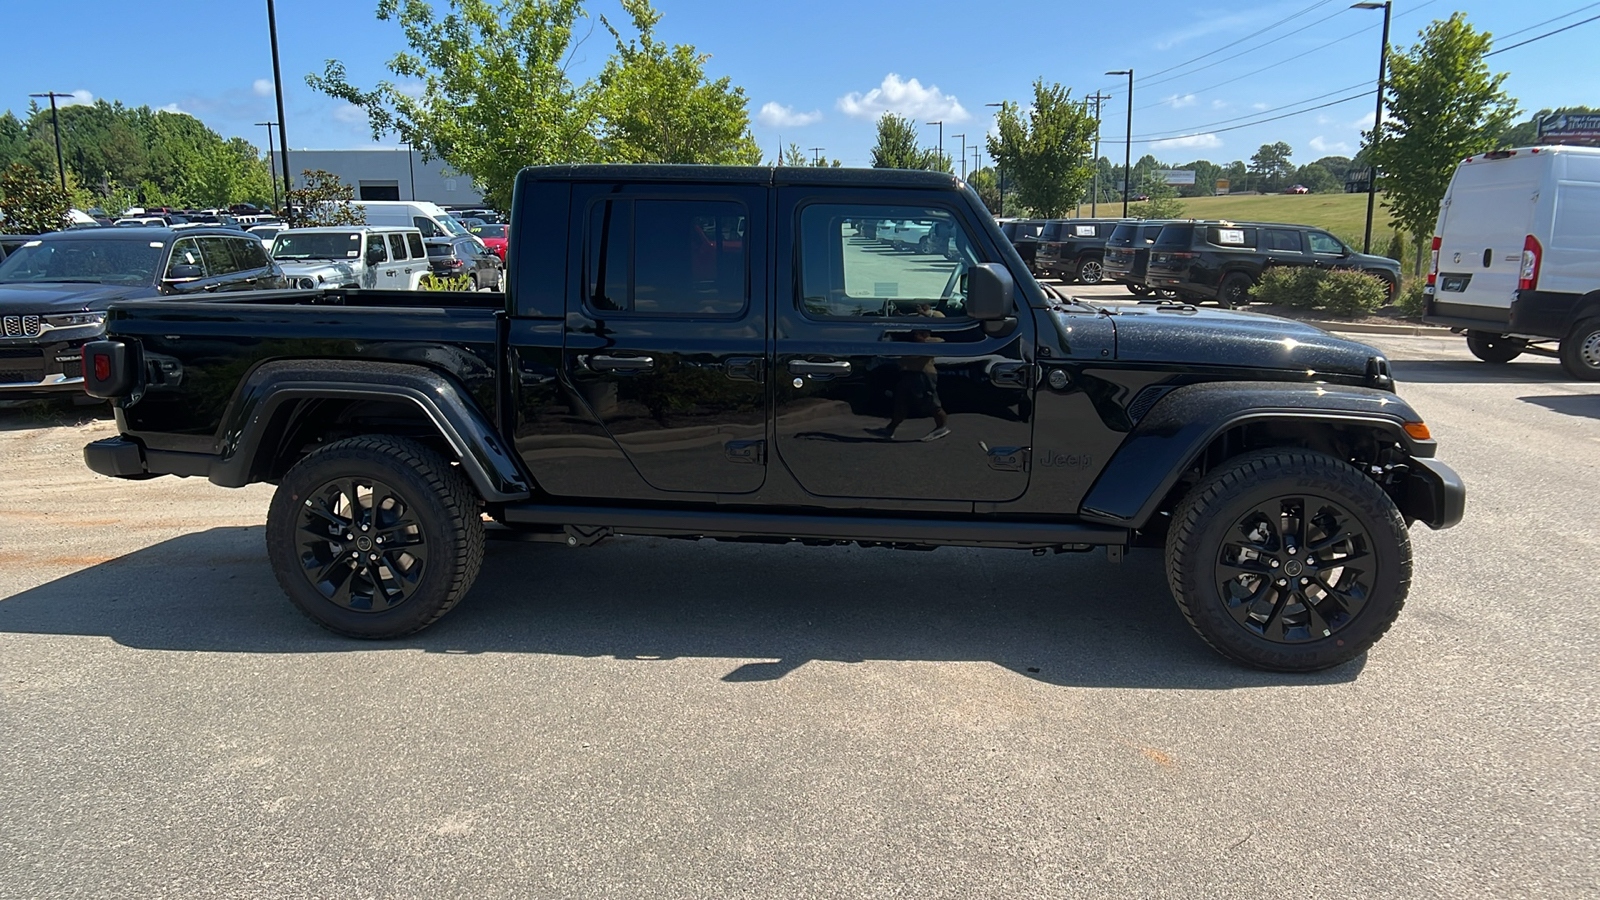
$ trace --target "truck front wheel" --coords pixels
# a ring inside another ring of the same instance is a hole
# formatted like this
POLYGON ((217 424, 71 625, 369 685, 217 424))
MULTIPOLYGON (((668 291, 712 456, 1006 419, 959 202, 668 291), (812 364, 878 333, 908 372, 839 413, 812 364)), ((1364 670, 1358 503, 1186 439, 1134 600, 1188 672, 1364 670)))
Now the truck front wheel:
POLYGON ((1590 319, 1577 324, 1559 344, 1559 357, 1564 370, 1574 379, 1586 381, 1600 381, 1600 319, 1590 319))
POLYGON ((270 504, 266 530, 268 556, 275 575, 292 602, 311 620, 331 631, 351 637, 381 639, 405 636, 427 627, 456 605, 472 585, 484 556, 484 533, 475 494, 462 476, 434 452, 414 441, 381 434, 338 440, 308 455, 285 474, 270 504))
POLYGON ((1411 552, 1408 532, 1396 506, 1380 486, 1347 463, 1321 453, 1285 448, 1251 453, 1228 462, 1195 485, 1175 512, 1166 546, 1169 585, 1182 612, 1201 637, 1223 655, 1252 666, 1279 671, 1315 671, 1344 663, 1363 653, 1389 629, 1403 605, 1411 579, 1411 552))

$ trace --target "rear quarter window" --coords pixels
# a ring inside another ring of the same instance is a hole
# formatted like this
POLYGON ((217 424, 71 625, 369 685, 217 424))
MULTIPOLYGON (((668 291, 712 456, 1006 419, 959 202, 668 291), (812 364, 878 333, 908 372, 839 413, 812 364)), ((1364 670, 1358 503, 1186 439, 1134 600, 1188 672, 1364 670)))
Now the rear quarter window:
POLYGON ((1189 225, 1171 225, 1162 227, 1157 235, 1154 244, 1159 247, 1187 248, 1193 239, 1194 227, 1189 225))
POLYGON ((1257 230, 1253 228, 1247 228, 1223 226, 1206 226, 1206 241, 1215 246, 1227 249, 1254 249, 1257 244, 1257 230))

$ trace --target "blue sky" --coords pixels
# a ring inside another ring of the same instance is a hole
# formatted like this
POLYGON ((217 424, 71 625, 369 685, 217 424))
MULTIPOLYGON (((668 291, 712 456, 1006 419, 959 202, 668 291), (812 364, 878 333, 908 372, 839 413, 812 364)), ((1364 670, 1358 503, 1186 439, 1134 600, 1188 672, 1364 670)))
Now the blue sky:
MULTIPOLYGON (((1369 90, 1375 77, 1382 12, 1347 9, 1350 0, 1198 0, 967 2, 916 0, 876 4, 819 0, 791 4, 684 0, 655 0, 663 40, 696 45, 711 77, 728 76, 747 93, 754 134, 768 156, 790 141, 853 165, 867 165, 877 116, 886 109, 926 122, 943 119, 946 153, 958 157, 963 133, 970 149, 993 125, 991 101, 1028 101, 1035 77, 1069 86, 1074 97, 1105 92, 1101 153, 1120 159, 1126 120, 1126 78, 1102 75, 1108 70, 1135 68, 1134 158, 1149 151, 1165 162, 1245 160, 1264 142, 1287 141, 1297 163, 1353 153, 1373 114, 1373 96, 1238 130, 1221 130, 1302 106, 1285 106, 1324 95, 1318 103, 1369 90), (1289 21, 1232 47, 1231 42, 1290 17, 1289 21)), ((0 108, 25 109, 28 93, 51 90, 189 112, 226 136, 240 135, 262 146, 265 130, 252 124, 275 117, 264 0, 79 0, 67 5, 6 3, 5 26, 13 38, 0 62, 0 108)), ((334 57, 344 61, 355 84, 365 87, 388 75, 384 63, 405 46, 397 25, 375 19, 376 0, 277 0, 278 29, 291 148, 352 148, 373 144, 364 114, 308 88, 303 77, 334 57)), ((1594 22, 1490 59, 1523 110, 1600 102, 1600 75, 1592 64, 1600 23, 1594 22)), ((1506 46, 1600 13, 1600 4, 1584 0, 1396 0, 1391 41, 1409 47, 1421 27, 1458 9, 1506 46)), ((598 26, 576 56, 573 71, 581 79, 610 52, 609 36, 598 26)), ((590 2, 589 15, 625 20, 616 0, 590 2)), ((922 125, 925 143, 937 144, 938 127, 922 125)))

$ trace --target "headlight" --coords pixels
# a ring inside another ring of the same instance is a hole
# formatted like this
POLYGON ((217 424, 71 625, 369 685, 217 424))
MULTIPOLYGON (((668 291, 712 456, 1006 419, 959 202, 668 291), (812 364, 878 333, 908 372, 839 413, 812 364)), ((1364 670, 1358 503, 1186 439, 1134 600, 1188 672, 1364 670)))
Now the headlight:
POLYGON ((314 287, 314 283, 310 277, 303 277, 298 280, 298 286, 302 289, 310 290, 314 287))
POLYGON ((82 312, 59 315, 47 315, 43 317, 44 322, 51 327, 58 328, 92 325, 99 325, 104 322, 106 313, 102 312, 82 312))

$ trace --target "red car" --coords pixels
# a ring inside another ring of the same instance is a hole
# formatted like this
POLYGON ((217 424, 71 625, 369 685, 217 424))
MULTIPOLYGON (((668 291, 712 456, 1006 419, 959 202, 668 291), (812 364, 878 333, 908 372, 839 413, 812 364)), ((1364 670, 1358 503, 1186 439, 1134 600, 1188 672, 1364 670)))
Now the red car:
POLYGON ((1303 185, 1295 184, 1285 189, 1283 193, 1290 194, 1308 194, 1311 192, 1309 188, 1303 185))
POLYGON ((503 261, 505 260, 509 235, 509 226, 501 224, 484 224, 472 228, 471 233, 479 238, 487 248, 493 252, 503 261))

